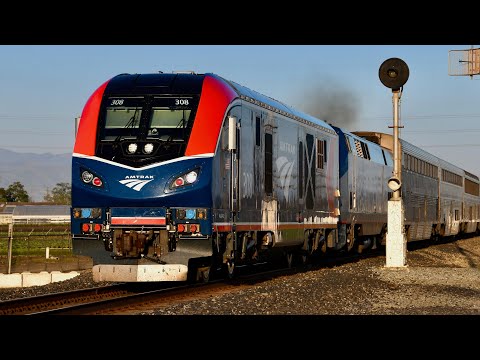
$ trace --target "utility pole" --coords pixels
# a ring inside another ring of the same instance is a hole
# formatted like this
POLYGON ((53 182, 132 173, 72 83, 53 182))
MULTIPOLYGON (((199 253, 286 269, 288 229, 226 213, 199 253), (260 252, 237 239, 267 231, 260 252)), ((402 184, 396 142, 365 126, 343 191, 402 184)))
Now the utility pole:
POLYGON ((401 195, 401 151, 399 139, 399 104, 404 84, 407 82, 409 75, 409 69, 406 63, 402 60, 398 58, 390 58, 383 62, 379 70, 379 78, 383 85, 392 89, 393 113, 393 152, 394 162, 393 173, 388 182, 388 186, 393 192, 392 196, 388 201, 388 214, 387 225, 386 248, 386 267, 406 267, 406 262, 407 242, 404 227, 404 212, 403 203, 401 195))

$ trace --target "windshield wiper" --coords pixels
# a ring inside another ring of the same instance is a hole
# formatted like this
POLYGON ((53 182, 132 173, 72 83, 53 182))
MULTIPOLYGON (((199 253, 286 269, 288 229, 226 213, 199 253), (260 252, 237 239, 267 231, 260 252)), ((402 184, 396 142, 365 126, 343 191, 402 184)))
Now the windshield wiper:
MULTIPOLYGON (((134 113, 122 129, 126 129, 132 127, 130 128, 135 128, 136 122, 136 116, 139 109, 140 108, 136 107, 134 113)), ((113 142, 113 146, 116 147, 121 140, 124 135, 125 134, 120 133, 115 139, 113 142)))

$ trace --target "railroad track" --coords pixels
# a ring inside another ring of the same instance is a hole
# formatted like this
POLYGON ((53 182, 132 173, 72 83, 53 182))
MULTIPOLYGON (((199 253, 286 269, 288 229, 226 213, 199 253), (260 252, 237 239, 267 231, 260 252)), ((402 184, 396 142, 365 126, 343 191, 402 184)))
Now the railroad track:
MULTIPOLYGON (((287 276, 292 274, 326 267, 337 266, 378 255, 382 252, 377 250, 359 254, 352 254, 346 253, 342 256, 325 256, 314 262, 285 268, 272 268, 268 263, 247 267, 237 267, 249 269, 245 271, 240 270, 235 279, 227 280, 220 276, 213 276, 212 280, 207 283, 189 284, 175 282, 167 283, 163 282, 143 283, 122 283, 99 287, 11 300, 0 302, 0 315, 84 315, 137 314, 170 305, 176 302, 180 302, 211 297, 225 293, 240 290, 278 276, 287 276)), ((424 247, 429 245, 425 243, 411 245, 411 250, 424 247)))
POLYGON ((239 267, 237 276, 233 279, 227 280, 223 278, 214 276, 212 280, 207 283, 189 284, 175 282, 169 283, 122 283, 105 286, 17 299, 0 302, 0 315, 86 315, 137 314, 174 303, 211 297, 234 291, 238 291, 278 276, 285 276, 318 268, 332 266, 354 261, 378 254, 372 253, 357 255, 347 255, 340 257, 325 257, 318 262, 283 268, 272 268, 268 263, 247 267, 239 267))

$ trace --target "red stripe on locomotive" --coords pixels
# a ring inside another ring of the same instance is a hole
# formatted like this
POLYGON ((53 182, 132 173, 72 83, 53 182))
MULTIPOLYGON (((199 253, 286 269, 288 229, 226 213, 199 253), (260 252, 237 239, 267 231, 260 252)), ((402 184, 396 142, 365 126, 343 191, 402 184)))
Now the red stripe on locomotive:
POLYGON ((166 221, 164 217, 155 218, 153 217, 112 217, 111 222, 112 225, 165 225, 166 221))
POLYGON ((199 103, 195 121, 192 129, 185 155, 189 156, 207 153, 214 153, 221 128, 225 112, 228 106, 237 95, 233 89, 227 84, 209 76, 205 76, 202 88, 201 98, 199 103))
POLYGON ((86 104, 81 115, 80 122, 74 147, 74 153, 95 156, 95 145, 100 107, 105 89, 110 79, 103 84, 91 95, 86 104))

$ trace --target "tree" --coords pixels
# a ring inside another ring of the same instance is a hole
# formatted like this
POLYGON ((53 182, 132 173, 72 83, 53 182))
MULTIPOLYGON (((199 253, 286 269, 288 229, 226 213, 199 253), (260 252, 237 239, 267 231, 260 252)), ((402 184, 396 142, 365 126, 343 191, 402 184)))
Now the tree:
POLYGON ((5 202, 7 201, 6 194, 6 190, 4 188, 0 188, 0 201, 5 202))
POLYGON ((24 185, 17 181, 8 186, 9 187, 5 190, 6 200, 6 201, 11 202, 27 202, 29 201, 29 197, 28 192, 24 189, 24 185))
POLYGON ((57 183, 55 187, 54 187, 50 193, 47 189, 47 191, 46 195, 44 197, 44 201, 49 202, 54 202, 54 203, 67 205, 71 204, 71 184, 69 183, 57 183))

